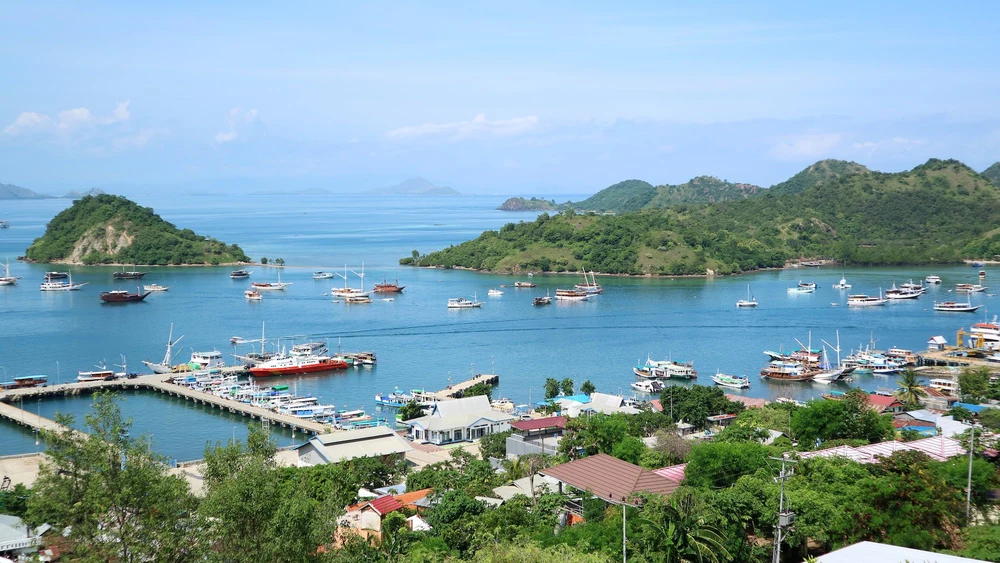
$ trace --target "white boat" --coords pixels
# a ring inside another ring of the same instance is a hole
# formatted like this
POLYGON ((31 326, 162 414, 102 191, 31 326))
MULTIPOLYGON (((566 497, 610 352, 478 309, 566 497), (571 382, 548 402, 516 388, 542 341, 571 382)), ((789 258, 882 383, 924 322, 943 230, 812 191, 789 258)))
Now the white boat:
POLYGON ((652 380, 641 380, 630 384, 631 387, 637 391, 650 394, 660 393, 665 387, 660 381, 652 380))
POLYGON ((107 369, 103 361, 97 370, 87 371, 79 371, 78 373, 77 382, 109 381, 115 379, 115 374, 113 370, 107 369))
POLYGON ((926 276, 925 281, 930 284, 940 284, 942 283, 942 279, 937 275, 930 275, 926 276))
POLYGON ((582 301, 590 299, 594 294, 583 290, 573 289, 556 289, 556 300, 563 301, 582 301))
POLYGON ((345 299, 349 297, 369 297, 370 291, 364 291, 364 262, 360 274, 348 269, 348 266, 345 264, 344 274, 336 273, 335 275, 344 279, 344 288, 331 288, 331 295, 335 298, 345 299), (358 276, 361 280, 361 288, 353 288, 349 287, 348 271, 358 276))
POLYGON ((903 284, 909 287, 901 287, 897 288, 895 284, 893 283, 892 287, 885 292, 885 298, 892 300, 901 300, 918 298, 925 291, 922 289, 912 289, 913 284, 903 284))
POLYGON ((482 303, 478 301, 475 295, 474 296, 473 301, 462 297, 449 299, 447 306, 450 309, 458 309, 477 308, 481 307, 482 303))
POLYGON ((739 389, 750 388, 750 383, 748 378, 735 376, 722 373, 717 371, 717 374, 710 378, 718 385, 730 388, 739 389))
POLYGON ((244 296, 246 300, 253 301, 262 301, 262 296, 261 292, 255 289, 248 289, 244 291, 244 296))
POLYGON ((963 303, 950 301, 939 303, 935 302, 933 307, 935 311, 948 312, 974 312, 979 309, 982 305, 973 305, 968 301, 963 303))
POLYGON ((6 264, 0 265, 4 270, 4 275, 0 277, 0 286, 4 286, 15 285, 18 279, 21 278, 10 276, 9 260, 6 264))
POLYGON ((361 295, 352 295, 344 296, 343 300, 345 304, 367 304, 372 303, 371 299, 366 293, 361 295))
POLYGON ((281 282, 281 271, 279 268, 278 273, 278 282, 252 282, 251 287, 259 291, 268 290, 277 290, 284 291, 293 282, 281 282))
POLYGON ((751 295, 750 289, 750 285, 748 283, 747 288, 747 299, 741 299, 736 302, 736 306, 739 308, 744 307, 748 308, 757 307, 758 303, 755 297, 751 295))
POLYGON ((68 281, 63 281, 47 280, 40 284, 40 291, 75 291, 80 290, 83 286, 87 285, 87 282, 76 284, 73 283, 71 274, 68 277, 68 281))
POLYGON ((488 296, 493 297, 498 297, 504 295, 504 292, 498 289, 492 289, 492 288, 488 290, 488 296))
POLYGON ((199 366, 198 369, 205 370, 225 367, 225 363, 221 352, 215 350, 208 352, 192 352, 190 362, 188 363, 199 366))
POLYGON ((173 348, 183 337, 183 335, 174 341, 172 338, 172 330, 173 326, 171 323, 166 348, 166 352, 163 360, 159 363, 154 363, 148 360, 141 361, 155 374, 162 374, 171 373, 172 371, 171 363, 173 359, 173 348))
POLYGON ((926 291, 926 287, 921 283, 914 283, 912 279, 908 282, 900 285, 900 289, 914 291, 919 291, 922 293, 926 291))
POLYGON ((312 277, 314 280, 331 279, 334 277, 334 274, 329 272, 318 271, 313 273, 312 277))
POLYGON ((846 277, 842 275, 842 277, 840 281, 832 286, 835 289, 849 289, 853 286, 847 282, 846 277))
POLYGON ((537 284, 530 282, 519 281, 515 281, 514 286, 516 288, 532 288, 536 287, 537 284))
POLYGON ((818 288, 817 284, 813 282, 803 282, 800 280, 798 284, 798 287, 806 289, 814 290, 818 288))
POLYGON ((786 289, 788 294, 811 294, 816 290, 813 288, 797 286, 786 289))
POLYGON ((171 288, 168 286, 164 286, 154 283, 155 284, 143 285, 144 291, 151 292, 164 292, 169 290, 171 288))
POLYGON ((514 402, 508 398, 500 398, 502 399, 495 400, 491 402, 491 409, 510 414, 514 413, 516 409, 516 406, 514 402))
POLYGON ((648 357, 645 364, 638 363, 633 369, 633 373, 637 376, 648 379, 697 379, 697 373, 693 366, 693 362, 680 362, 668 360, 655 361, 648 357))
POLYGON ((973 293, 984 292, 988 287, 978 284, 958 283, 956 287, 955 291, 959 293, 973 293))
POLYGON ((871 296, 864 294, 856 294, 848 295, 847 304, 850 307, 860 307, 881 306, 887 304, 887 299, 881 296, 881 291, 879 296, 871 296))
POLYGON ((242 270, 235 270, 237 271, 232 271, 230 275, 231 279, 241 279, 248 278, 252 273, 252 271, 242 270))
POLYGON ((584 277, 585 279, 583 284, 576 284, 575 289, 591 294, 599 294, 603 293, 603 287, 596 282, 596 278, 593 271, 590 274, 590 278, 588 278, 586 270, 584 270, 584 277))

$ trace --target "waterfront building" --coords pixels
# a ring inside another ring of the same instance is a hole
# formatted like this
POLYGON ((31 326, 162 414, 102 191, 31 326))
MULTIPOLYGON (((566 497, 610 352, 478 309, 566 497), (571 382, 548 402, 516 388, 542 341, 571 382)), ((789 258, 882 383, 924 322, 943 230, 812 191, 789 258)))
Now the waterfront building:
POLYGON ((337 432, 313 436, 304 444, 295 448, 297 455, 297 465, 301 467, 340 462, 363 457, 379 457, 389 464, 394 462, 413 449, 409 443, 388 427, 382 426, 337 432))
POLYGON ((555 455, 558 451, 558 446, 565 429, 567 418, 562 416, 550 417, 518 421, 511 423, 512 435, 506 439, 506 454, 508 458, 515 458, 522 455, 539 454, 555 455))
POLYGON ((460 399, 440 401, 435 404, 429 415, 404 422, 410 427, 410 437, 415 441, 432 443, 438 445, 479 439, 487 435, 511 430, 511 422, 517 420, 517 416, 492 409, 488 396, 474 396, 460 399))

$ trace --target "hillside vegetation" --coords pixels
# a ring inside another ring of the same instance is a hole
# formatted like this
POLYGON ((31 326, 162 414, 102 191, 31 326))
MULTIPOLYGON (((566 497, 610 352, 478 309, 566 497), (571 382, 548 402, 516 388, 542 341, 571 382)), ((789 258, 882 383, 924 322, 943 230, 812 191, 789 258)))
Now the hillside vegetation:
POLYGON ((854 162, 832 159, 826 159, 813 164, 785 181, 771 187, 767 192, 773 194, 791 194, 798 193, 815 186, 824 181, 835 179, 848 175, 872 172, 866 167, 854 162))
MULTIPOLYGON (((933 159, 909 172, 849 174, 831 178, 794 194, 768 193, 741 200, 702 205, 681 205, 603 216, 568 211, 552 216, 543 213, 535 222, 506 225, 498 231, 487 231, 476 239, 414 259, 405 257, 400 263, 428 266, 461 267, 500 272, 592 270, 619 274, 703 274, 709 271, 724 274, 782 265, 788 260, 801 257, 824 257, 855 264, 891 264, 953 262, 968 257, 991 257, 1000 253, 1000 231, 993 231, 1000 222, 1000 189, 959 161, 933 159)), ((633 196, 642 190, 642 182, 634 182, 633 196)))
POLYGON ((189 229, 180 230, 154 213, 152 209, 141 206, 121 196, 98 195, 82 197, 50 221, 43 236, 35 240, 27 250, 26 257, 35 262, 60 262, 80 264, 128 263, 154 265, 219 264, 250 261, 238 245, 229 245, 214 239, 198 235, 189 229))
POLYGON ((1000 188, 1000 162, 997 162, 992 165, 982 172, 982 176, 983 176, 992 183, 1000 188))

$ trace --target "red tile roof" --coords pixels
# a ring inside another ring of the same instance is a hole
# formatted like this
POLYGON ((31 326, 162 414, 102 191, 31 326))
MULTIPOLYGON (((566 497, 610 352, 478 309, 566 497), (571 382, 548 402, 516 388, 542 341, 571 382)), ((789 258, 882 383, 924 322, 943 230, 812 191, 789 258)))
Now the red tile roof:
POLYGON ((403 505, 394 497, 387 495, 386 496, 380 497, 368 503, 375 511, 384 516, 386 514, 403 508, 403 505))
POLYGON ((663 408, 660 399, 651 399, 650 403, 653 409, 658 412, 663 412, 663 408))
POLYGON ((552 417, 517 421, 511 423, 511 427, 522 432, 552 428, 565 428, 567 420, 564 416, 554 416, 552 417))
POLYGON ((880 413, 895 406, 901 406, 902 404, 899 400, 894 397, 888 396, 870 394, 868 397, 868 402, 876 411, 880 413))
POLYGON ((432 488, 417 490, 418 491, 409 492, 394 496, 395 499, 404 506, 408 506, 424 498, 432 492, 434 492, 432 488))
POLYGON ((598 497, 610 502, 620 502, 639 492, 645 492, 669 495, 679 487, 678 483, 640 467, 605 454, 598 454, 542 470, 541 474, 551 477, 578 489, 588 491, 598 497))

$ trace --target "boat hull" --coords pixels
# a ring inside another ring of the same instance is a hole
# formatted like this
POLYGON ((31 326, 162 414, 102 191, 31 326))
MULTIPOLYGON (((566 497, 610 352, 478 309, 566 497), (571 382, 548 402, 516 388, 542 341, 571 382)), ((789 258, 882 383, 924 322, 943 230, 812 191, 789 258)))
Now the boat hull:
POLYGON ((100 299, 106 303, 123 303, 142 302, 151 292, 144 292, 146 293, 128 294, 105 293, 100 295, 100 299))
POLYGON ((298 375, 317 372, 341 369, 345 369, 349 366, 346 361, 335 359, 330 359, 314 363, 297 365, 276 367, 257 366, 249 369, 249 373, 253 376, 258 377, 268 377, 294 375, 298 375))

